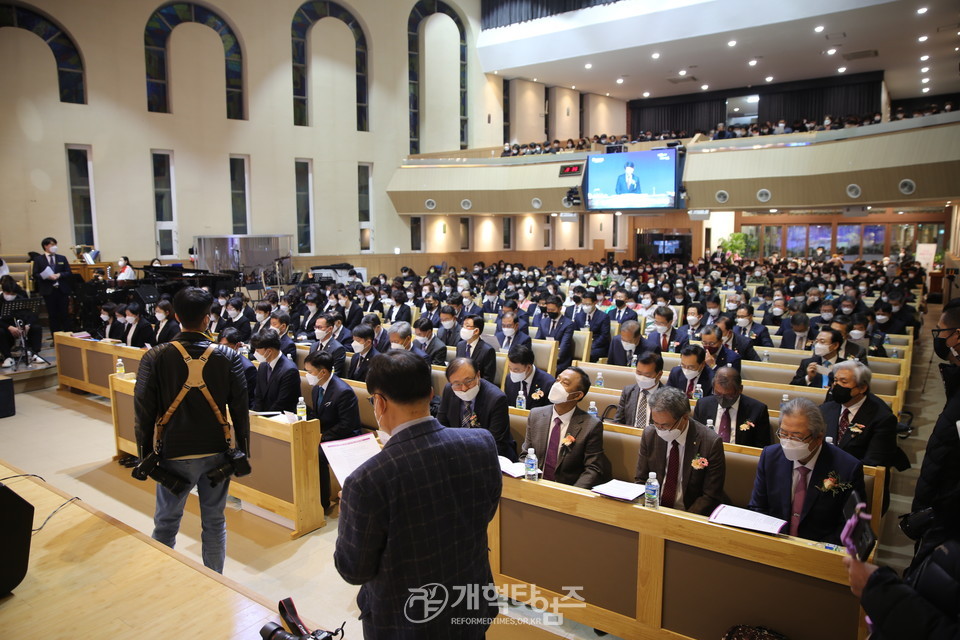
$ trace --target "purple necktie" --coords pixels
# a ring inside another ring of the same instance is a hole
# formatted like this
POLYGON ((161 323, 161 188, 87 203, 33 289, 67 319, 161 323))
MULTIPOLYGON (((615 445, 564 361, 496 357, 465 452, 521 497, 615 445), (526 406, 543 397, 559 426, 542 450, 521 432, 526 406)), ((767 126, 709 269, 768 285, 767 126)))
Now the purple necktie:
POLYGON ((550 435, 545 456, 543 479, 553 481, 554 480, 558 457, 558 453, 562 424, 561 420, 558 416, 554 421, 553 428, 550 435))
POLYGON ((671 442, 671 446, 666 474, 661 501, 662 505, 669 508, 673 508, 675 502, 679 477, 679 447, 675 439, 671 442))
POLYGON ((730 419, 729 408, 725 408, 723 413, 720 419, 719 430, 718 432, 724 443, 729 443, 731 440, 731 436, 730 419))
POLYGON ((789 531, 791 536, 797 536, 804 502, 807 490, 807 477, 809 473, 809 468, 800 465, 797 469, 799 477, 794 493, 791 510, 790 527, 789 531))
POLYGON ((845 407, 843 410, 838 426, 838 431, 837 440, 836 444, 839 445, 843 438, 846 432, 849 427, 849 410, 845 407))

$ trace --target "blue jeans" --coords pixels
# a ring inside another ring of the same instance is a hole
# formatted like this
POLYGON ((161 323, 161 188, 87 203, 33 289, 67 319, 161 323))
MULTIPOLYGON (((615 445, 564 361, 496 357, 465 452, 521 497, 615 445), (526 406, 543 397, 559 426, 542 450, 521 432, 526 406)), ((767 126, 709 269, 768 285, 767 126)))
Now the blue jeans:
POLYGON ((227 460, 223 453, 200 458, 180 460, 162 460, 159 464, 187 481, 189 487, 179 498, 158 482, 156 486, 155 528, 151 537, 169 547, 174 548, 186 500, 193 486, 198 487, 202 529, 202 557, 204 565, 218 573, 222 573, 225 557, 226 530, 224 512, 228 492, 229 480, 220 483, 214 488, 204 475, 227 460))

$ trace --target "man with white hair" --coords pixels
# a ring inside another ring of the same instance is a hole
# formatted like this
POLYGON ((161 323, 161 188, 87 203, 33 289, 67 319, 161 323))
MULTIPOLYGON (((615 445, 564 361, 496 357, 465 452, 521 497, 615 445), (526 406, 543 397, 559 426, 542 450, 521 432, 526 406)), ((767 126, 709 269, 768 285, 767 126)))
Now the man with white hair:
POLYGON ((825 442, 826 425, 817 406, 807 398, 796 398, 785 405, 781 412, 780 428, 777 433, 780 443, 765 447, 761 454, 749 507, 754 510, 787 521, 787 532, 792 536, 823 542, 839 543, 840 533, 845 523, 843 507, 851 491, 856 491, 866 501, 863 471, 861 462, 834 445, 825 442))

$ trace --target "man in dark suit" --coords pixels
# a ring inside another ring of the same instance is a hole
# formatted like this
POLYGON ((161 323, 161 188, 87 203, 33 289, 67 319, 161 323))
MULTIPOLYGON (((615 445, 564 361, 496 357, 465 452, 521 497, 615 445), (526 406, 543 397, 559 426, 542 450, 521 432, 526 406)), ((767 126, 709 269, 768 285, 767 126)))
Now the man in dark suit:
POLYGON ((353 346, 354 352, 350 362, 347 374, 347 379, 364 382, 372 358, 379 353, 373 345, 374 331, 372 327, 361 323, 354 328, 353 337, 353 346))
MULTIPOLYGON (((353 389, 333 372, 334 359, 329 352, 317 351, 308 355, 305 361, 306 379, 312 390, 312 406, 311 417, 319 419, 321 432, 321 443, 330 441, 343 439, 359 435, 361 426, 357 396, 353 389)), ((319 453, 320 502, 325 512, 330 506, 330 492, 331 484, 327 459, 321 446, 319 453)))
POLYGON ((430 400, 433 394, 430 367, 422 359, 406 351, 393 350, 372 362, 367 383, 384 446, 382 451, 362 464, 344 481, 334 559, 337 570, 348 583, 361 585, 357 600, 366 640, 449 636, 455 618, 471 625, 455 625, 459 637, 482 638, 497 610, 496 600, 466 598, 448 606, 427 622, 409 616, 408 600, 432 582, 441 585, 449 594, 462 585, 482 585, 481 592, 492 591, 492 574, 489 562, 487 527, 499 507, 502 479, 494 438, 484 429, 447 429, 430 417, 430 400))
POLYGON ((689 400, 693 398, 697 384, 701 387, 704 396, 712 394, 713 370, 707 366, 705 361, 706 353, 703 347, 699 345, 689 345, 681 351, 681 364, 674 367, 668 377, 667 385, 675 388, 685 393, 689 400))
POLYGON ((642 346, 643 350, 650 351, 680 353, 680 349, 677 329, 674 328, 674 310, 667 306, 660 306, 655 309, 653 328, 649 333, 642 346))
POLYGON ((537 339, 552 339, 558 342, 557 372, 560 373, 572 365, 574 348, 573 341, 574 325, 572 321, 561 314, 562 302, 561 298, 556 295, 548 296, 546 307, 546 317, 540 319, 537 339))
POLYGON ((458 319, 462 325, 469 316, 481 314, 481 307, 474 302, 473 292, 468 289, 461 292, 462 304, 458 313, 458 319))
POLYGON ((440 301, 436 294, 431 292, 424 296, 423 305, 419 318, 426 318, 430 320, 435 328, 440 326, 440 301))
POLYGON ((430 357, 424 350, 420 343, 413 339, 413 331, 411 325, 406 322, 396 322, 389 327, 386 331, 389 338, 389 349, 400 349, 410 351, 421 357, 430 364, 430 357))
POLYGON ((446 375, 448 382, 443 391, 437 418, 441 425, 453 428, 481 428, 489 430, 493 435, 497 445, 498 455, 505 457, 512 461, 517 461, 516 445, 509 428, 508 398, 500 389, 480 376, 473 360, 465 357, 457 357, 447 366, 446 375))
POLYGON ((860 461, 831 444, 825 443, 826 424, 816 405, 808 399, 796 398, 787 403, 782 411, 779 432, 780 443, 764 448, 761 454, 749 507, 756 511, 787 521, 787 532, 792 536, 823 542, 840 543, 840 534, 846 521, 843 515, 843 507, 851 491, 857 491, 860 496, 865 496, 863 469, 860 461))
POLYGON ((640 193, 640 184, 634 175, 634 163, 631 161, 627 161, 624 166, 624 173, 618 177, 615 189, 616 194, 640 193))
POLYGON ((429 318, 421 317, 413 324, 414 332, 414 340, 419 344, 421 349, 425 352, 431 365, 446 366, 447 347, 434 333, 434 326, 432 322, 429 318))
POLYGON ((663 386, 662 379, 664 365, 662 355, 654 350, 639 354, 635 369, 636 383, 628 385, 621 393, 614 421, 618 423, 643 429, 650 423, 649 394, 663 386))
POLYGON ((606 312, 610 317, 611 322, 616 322, 621 324, 629 320, 638 320, 637 314, 633 309, 627 308, 628 296, 626 291, 620 289, 614 295, 614 306, 606 312))
POLYGON ((736 315, 735 319, 736 327, 734 333, 750 340, 753 348, 771 348, 774 346, 767 327, 753 321, 754 307, 749 304, 740 304, 736 311, 736 315))
POLYGON ((270 327, 277 331, 280 339, 280 351, 287 357, 295 361, 296 357, 296 345, 288 334, 288 330, 290 319, 289 313, 279 310, 270 313, 270 327))
POLYGON ((56 238, 48 237, 42 240, 41 245, 44 252, 33 259, 32 273, 39 293, 44 299, 50 323, 51 336, 55 333, 69 328, 69 299, 72 292, 71 283, 72 270, 66 257, 57 253, 58 249, 56 238))
POLYGON ((361 323, 363 314, 359 306, 353 302, 350 293, 346 290, 340 290, 337 295, 339 303, 340 311, 344 318, 343 325, 352 332, 355 327, 361 323))
POLYGON ((484 287, 485 297, 481 311, 482 314, 499 314, 502 307, 503 301, 499 296, 499 290, 495 280, 490 280, 484 287))
POLYGON ((330 354, 333 360, 333 371, 336 376, 343 377, 345 370, 345 360, 346 350, 344 346, 333 337, 335 326, 335 315, 330 313, 324 313, 319 316, 315 322, 314 335, 317 339, 311 346, 309 353, 326 352, 330 354))
POLYGON ((465 357, 473 360, 482 378, 495 385, 499 382, 496 379, 496 351, 491 345, 481 339, 484 323, 483 317, 477 314, 464 318, 461 334, 461 341, 457 344, 456 357, 460 358, 465 357))
POLYGON ((461 326, 457 320, 457 314, 453 307, 449 305, 444 305, 440 310, 440 326, 436 335, 446 346, 456 346, 461 339, 460 334, 461 326))
POLYGON ((694 303, 689 305, 687 309, 686 324, 682 325, 677 331, 676 337, 680 351, 692 341, 700 341, 701 332, 706 325, 704 323, 706 312, 704 305, 701 303, 694 303))
POLYGON ((535 366, 534 354, 529 343, 518 343, 513 346, 508 353, 507 360, 508 375, 505 381, 504 392, 510 406, 517 406, 517 400, 521 392, 524 397, 525 406, 527 410, 550 405, 548 395, 551 388, 556 380, 553 376, 535 366))
POLYGON ((255 358, 259 362, 253 406, 254 411, 288 411, 294 414, 301 393, 299 372, 295 363, 283 355, 280 349, 280 339, 275 329, 268 328, 253 336, 251 343, 255 358))
POLYGON ((793 379, 790 384, 800 386, 804 386, 827 389, 832 382, 832 371, 825 371, 842 360, 840 353, 842 338, 840 332, 834 329, 821 328, 814 345, 814 356, 802 360, 793 379))
POLYGON ((651 471, 661 480, 661 506, 708 516, 722 500, 725 474, 725 461, 723 444, 718 435, 690 417, 690 407, 686 395, 670 386, 651 392, 649 399, 651 427, 646 428, 642 436, 635 477, 635 483, 645 484, 651 471))
POLYGON ((733 367, 725 367, 716 372, 713 383, 713 394, 702 398, 698 401, 694 410, 694 419, 704 425, 711 419, 722 441, 743 446, 764 447, 770 444, 771 438, 768 408, 764 403, 744 395, 741 373, 733 367))
POLYGON ((852 317, 848 316, 839 316, 834 318, 829 326, 834 329, 840 332, 843 338, 843 343, 840 350, 840 356, 842 360, 856 359, 860 361, 865 365, 869 366, 868 360, 867 349, 864 347, 848 340, 849 333, 852 326, 852 317))
POLYGON ((494 333, 501 347, 500 351, 509 353, 513 346, 520 345, 531 345, 531 339, 529 332, 520 328, 516 314, 512 312, 505 312, 501 318, 501 327, 494 333))
POLYGON ((723 331, 722 343, 731 350, 740 356, 741 360, 755 361, 759 361, 760 357, 756 352, 749 338, 742 336, 736 335, 733 329, 735 325, 733 320, 726 316, 719 316, 714 324, 723 331))
POLYGON ((706 365, 716 373, 722 369, 731 368, 741 371, 741 357, 722 343, 722 329, 717 325, 711 325, 704 328, 701 334, 702 345, 706 353, 705 358, 706 365))
POLYGON ((569 367, 558 376, 548 395, 553 406, 538 407, 530 412, 522 451, 527 452, 530 448, 534 449, 544 479, 588 489, 609 480, 611 474, 609 461, 603 451, 603 426, 601 421, 578 408, 577 403, 584 398, 590 387, 590 379, 580 367, 569 367))
POLYGON ((595 362, 608 354, 610 345, 610 317, 596 308, 597 297, 594 292, 588 291, 583 296, 582 310, 574 318, 574 325, 576 330, 587 329, 591 330, 592 340, 590 354, 590 361, 595 362))
POLYGON ((813 342, 809 336, 810 322, 809 317, 805 314, 802 313, 791 316, 790 321, 790 328, 783 332, 779 348, 801 351, 808 351, 813 342))
POLYGON ((375 314, 367 314, 362 318, 362 323, 372 327, 374 331, 373 346, 379 353, 383 353, 390 349, 390 341, 388 333, 383 328, 379 317, 375 314))
POLYGON ((332 337, 345 347, 347 351, 352 351, 352 331, 348 329, 344 326, 344 319, 342 313, 336 308, 332 311, 325 312, 334 318, 334 331, 332 337))
MULTIPOLYGON (((257 378, 257 367, 246 357, 241 357, 240 360, 243 367, 243 372, 247 386, 248 404, 252 408, 255 397, 255 393, 257 378)), ((240 345, 240 334, 238 330, 232 327, 228 327, 218 334, 219 344, 229 347, 239 353, 240 345)))
POLYGON ((628 320, 620 325, 619 335, 614 337, 611 341, 607 357, 607 364, 622 366, 632 366, 633 358, 643 350, 641 344, 643 340, 640 323, 635 320, 628 320))

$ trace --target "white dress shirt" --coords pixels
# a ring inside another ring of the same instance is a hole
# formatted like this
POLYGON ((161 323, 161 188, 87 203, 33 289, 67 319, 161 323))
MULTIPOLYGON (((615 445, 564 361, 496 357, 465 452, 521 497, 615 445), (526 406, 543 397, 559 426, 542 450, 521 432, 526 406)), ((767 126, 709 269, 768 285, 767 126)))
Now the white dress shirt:
POLYGON ((848 411, 848 419, 851 426, 855 423, 855 417, 867 399, 867 395, 865 393, 862 398, 856 403, 848 408, 844 405, 841 405, 840 416, 841 418, 845 409, 848 411))

